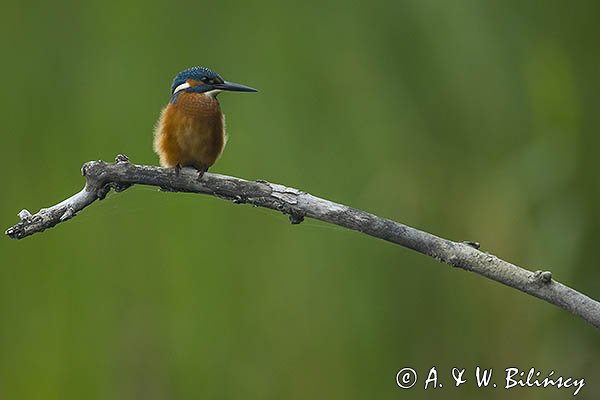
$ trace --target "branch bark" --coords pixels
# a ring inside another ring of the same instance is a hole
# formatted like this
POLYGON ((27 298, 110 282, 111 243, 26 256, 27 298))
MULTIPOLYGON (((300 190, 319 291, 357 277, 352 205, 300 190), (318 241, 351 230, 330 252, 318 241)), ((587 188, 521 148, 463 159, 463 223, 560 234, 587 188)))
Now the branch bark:
POLYGON ((558 306, 600 328, 600 303, 589 297, 553 279, 549 271, 530 271, 502 260, 493 255, 478 250, 478 244, 471 242, 454 242, 388 219, 360 210, 319 198, 296 189, 260 180, 255 182, 229 176, 207 173, 198 181, 196 171, 184 169, 178 172, 173 169, 131 164, 125 156, 118 155, 114 163, 91 161, 83 166, 82 173, 87 179, 83 189, 66 200, 32 215, 25 209, 18 214, 22 220, 5 232, 11 238, 20 239, 45 230, 71 218, 95 201, 104 198, 111 188, 121 192, 135 183, 160 187, 163 191, 201 193, 232 201, 238 204, 245 203, 278 211, 288 215, 293 224, 301 223, 305 216, 350 229, 403 246, 434 258, 449 265, 473 272, 558 306))

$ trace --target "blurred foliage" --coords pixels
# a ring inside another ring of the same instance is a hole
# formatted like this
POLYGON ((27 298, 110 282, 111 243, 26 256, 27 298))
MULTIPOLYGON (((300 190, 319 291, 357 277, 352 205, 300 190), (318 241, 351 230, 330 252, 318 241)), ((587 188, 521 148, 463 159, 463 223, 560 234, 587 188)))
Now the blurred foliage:
MULTIPOLYGON (((220 100, 227 117, 230 144, 212 171, 286 184, 457 240, 478 240, 485 250, 530 269, 549 269, 558 280, 600 299, 600 270, 596 254, 600 233, 598 73, 599 2, 589 1, 304 1, 141 2, 115 1, 3 2, 0 40, 4 54, 0 72, 3 131, 0 147, 3 193, 0 197, 0 221, 3 229, 15 223, 21 207, 34 212, 78 191, 84 181, 77 170, 90 159, 112 160, 117 153, 127 154, 134 163, 158 163, 151 149, 152 131, 174 75, 188 66, 207 65, 231 80, 260 88, 257 94, 222 94, 220 100)), ((135 187, 94 205, 70 222, 22 241, 0 240, 0 399, 175 399, 198 398, 294 399, 499 398, 558 399, 572 396, 566 389, 483 390, 470 383, 455 389, 447 372, 451 367, 504 369, 513 365, 587 379, 580 398, 599 398, 600 350, 598 332, 582 320, 548 304, 475 275, 453 269, 398 246, 313 221, 292 227, 283 215, 196 195, 159 193, 155 188, 135 187), (445 389, 401 391, 394 382, 396 372, 407 365, 422 373, 435 364, 441 371, 445 389)))

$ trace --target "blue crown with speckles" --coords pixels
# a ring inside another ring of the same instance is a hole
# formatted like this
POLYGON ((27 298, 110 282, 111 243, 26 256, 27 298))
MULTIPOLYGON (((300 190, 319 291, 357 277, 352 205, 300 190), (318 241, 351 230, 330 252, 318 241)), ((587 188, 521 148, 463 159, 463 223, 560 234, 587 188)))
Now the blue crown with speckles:
POLYGON ((171 94, 173 94, 174 90, 180 85, 184 83, 189 79, 200 81, 205 77, 209 79, 217 79, 222 81, 221 76, 208 68, 204 67, 192 67, 181 72, 174 78, 173 83, 171 87, 171 94))

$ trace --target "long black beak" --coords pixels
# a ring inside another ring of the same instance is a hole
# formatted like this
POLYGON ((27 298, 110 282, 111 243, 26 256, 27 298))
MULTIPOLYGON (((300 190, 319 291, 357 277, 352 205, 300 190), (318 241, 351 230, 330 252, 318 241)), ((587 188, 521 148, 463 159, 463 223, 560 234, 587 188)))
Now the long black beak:
POLYGON ((231 82, 229 82, 225 81, 225 82, 221 84, 217 84, 211 85, 216 89, 226 91, 252 92, 257 92, 257 90, 253 88, 243 85, 231 82))

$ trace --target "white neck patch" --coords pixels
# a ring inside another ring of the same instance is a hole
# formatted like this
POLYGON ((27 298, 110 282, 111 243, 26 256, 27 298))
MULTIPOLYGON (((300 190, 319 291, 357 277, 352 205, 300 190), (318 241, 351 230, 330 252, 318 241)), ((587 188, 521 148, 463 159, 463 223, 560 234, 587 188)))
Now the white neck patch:
POLYGON ((173 94, 175 94, 182 90, 186 89, 190 87, 189 83, 185 82, 177 86, 173 92, 173 94))
POLYGON ((223 91, 222 90, 216 89, 208 91, 207 91, 202 94, 206 94, 204 95, 214 97, 219 93, 223 91))

